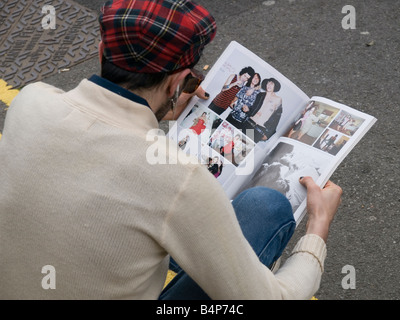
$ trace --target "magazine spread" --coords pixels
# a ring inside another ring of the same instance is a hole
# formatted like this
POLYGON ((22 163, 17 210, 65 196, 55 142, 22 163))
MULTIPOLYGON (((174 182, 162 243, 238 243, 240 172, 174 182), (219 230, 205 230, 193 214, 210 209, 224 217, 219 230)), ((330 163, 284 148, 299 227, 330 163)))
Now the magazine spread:
POLYGON ((237 42, 232 41, 211 69, 202 83, 202 87, 210 94, 210 99, 204 100, 194 97, 169 132, 168 136, 175 141, 184 152, 198 158, 219 181, 231 200, 241 191, 256 186, 266 186, 277 190, 286 195, 292 206, 296 222, 300 222, 305 212, 306 204, 306 190, 299 182, 300 176, 312 176, 318 185, 323 186, 344 158, 373 125, 377 121, 374 117, 344 105, 322 97, 309 97, 288 79, 267 63, 237 42))

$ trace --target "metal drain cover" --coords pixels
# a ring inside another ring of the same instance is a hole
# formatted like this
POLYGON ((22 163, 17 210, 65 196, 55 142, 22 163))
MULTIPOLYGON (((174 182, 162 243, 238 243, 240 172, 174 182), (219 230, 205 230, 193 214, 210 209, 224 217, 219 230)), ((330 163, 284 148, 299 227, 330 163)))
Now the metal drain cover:
POLYGON ((45 0, 1 0, 0 5, 0 78, 4 80, 14 88, 20 88, 29 83, 37 81, 91 58, 97 54, 97 49, 100 38, 100 32, 96 13, 70 0, 57 0, 53 1, 45 0))

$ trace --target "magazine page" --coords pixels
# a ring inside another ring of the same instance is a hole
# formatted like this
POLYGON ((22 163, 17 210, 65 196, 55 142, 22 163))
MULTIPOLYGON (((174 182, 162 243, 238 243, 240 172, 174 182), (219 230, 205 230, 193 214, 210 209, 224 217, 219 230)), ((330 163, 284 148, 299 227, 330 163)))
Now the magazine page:
POLYGON ((243 187, 238 191, 257 186, 265 186, 278 190, 288 198, 292 206, 296 222, 300 222, 305 213, 306 205, 306 190, 299 182, 299 178, 303 176, 311 176, 321 188, 326 183, 336 168, 351 150, 368 131, 376 121, 374 117, 333 101, 319 97, 312 97, 304 110, 299 114, 291 127, 263 160, 260 168, 256 171, 249 184, 243 187))
POLYGON ((222 185, 230 199, 244 183, 248 182, 251 176, 279 137, 287 132, 298 114, 304 109, 309 97, 290 81, 275 69, 256 55, 233 40, 211 69, 202 83, 202 87, 209 93, 210 97, 207 101, 194 97, 167 135, 172 139, 176 141, 181 149, 188 154, 197 156, 222 185))

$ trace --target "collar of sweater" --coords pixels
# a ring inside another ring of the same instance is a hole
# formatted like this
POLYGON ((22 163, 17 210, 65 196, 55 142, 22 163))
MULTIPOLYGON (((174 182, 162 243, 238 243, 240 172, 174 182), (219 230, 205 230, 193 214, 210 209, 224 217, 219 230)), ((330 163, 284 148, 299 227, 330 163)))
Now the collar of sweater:
POLYGON ((124 128, 145 133, 152 129, 159 128, 158 122, 152 110, 144 102, 139 99, 135 101, 95 83, 84 78, 75 89, 65 93, 65 100, 81 111, 94 115, 100 120, 124 128))

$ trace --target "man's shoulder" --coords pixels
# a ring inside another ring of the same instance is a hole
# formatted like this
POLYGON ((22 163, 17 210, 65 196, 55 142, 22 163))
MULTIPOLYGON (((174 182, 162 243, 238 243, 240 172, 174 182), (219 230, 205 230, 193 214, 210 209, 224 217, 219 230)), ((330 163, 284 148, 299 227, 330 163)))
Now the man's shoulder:
POLYGON ((64 91, 63 90, 52 85, 41 81, 39 81, 27 85, 21 89, 21 92, 27 92, 25 91, 31 92, 29 91, 45 90, 52 91, 60 93, 64 93, 64 91))
POLYGON ((50 93, 51 94, 60 94, 64 93, 64 91, 52 85, 39 81, 40 82, 35 82, 27 85, 22 88, 16 98, 14 103, 19 101, 22 99, 29 101, 32 101, 32 97, 48 99, 50 93))
POLYGON ((39 103, 44 103, 44 101, 54 101, 55 95, 58 95, 64 93, 64 91, 49 84, 42 82, 34 82, 23 87, 13 100, 10 106, 10 110, 18 106, 24 106, 35 105, 35 106, 39 103))

